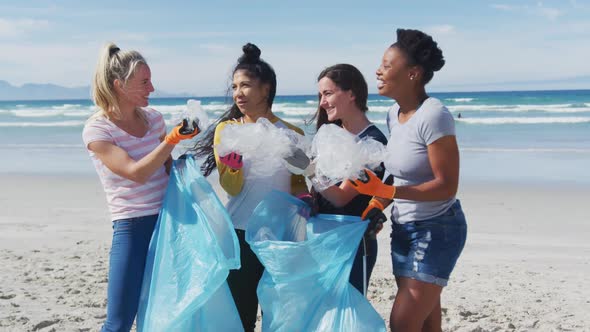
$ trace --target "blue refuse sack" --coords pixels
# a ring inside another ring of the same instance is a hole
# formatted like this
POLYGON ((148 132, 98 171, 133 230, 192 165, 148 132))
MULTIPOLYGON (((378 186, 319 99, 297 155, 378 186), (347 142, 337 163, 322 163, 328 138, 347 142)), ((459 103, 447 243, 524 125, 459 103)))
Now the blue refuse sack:
POLYGON ((266 269, 256 290, 263 313, 261 331, 386 331, 385 322, 362 294, 349 283, 349 277, 353 262, 359 243, 368 223, 362 222, 359 217, 336 215, 320 215, 309 217, 310 209, 306 203, 290 195, 280 192, 272 192, 257 206, 248 222, 245 238, 266 269))
POLYGON ((150 243, 146 264, 137 319, 137 331, 239 331, 243 330, 240 318, 226 281, 230 269, 238 269, 240 265, 239 244, 230 217, 207 180, 202 176, 194 159, 190 156, 185 159, 174 160, 167 189, 158 221, 150 243))

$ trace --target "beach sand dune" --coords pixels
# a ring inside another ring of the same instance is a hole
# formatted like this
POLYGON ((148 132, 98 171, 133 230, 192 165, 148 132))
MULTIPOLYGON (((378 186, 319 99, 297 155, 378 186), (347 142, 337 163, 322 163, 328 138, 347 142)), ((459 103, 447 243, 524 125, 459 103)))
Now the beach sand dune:
MULTIPOLYGON (((590 241, 590 213, 586 207, 590 189, 571 185, 539 186, 468 184, 462 187, 459 195, 468 219, 469 229, 467 244, 449 284, 443 293, 443 329, 447 331, 590 331, 590 241)), ((108 253, 112 231, 101 186, 96 176, 61 176, 1 175, 0 212, 0 331, 97 331, 105 318, 108 253)), ((396 289, 389 257, 389 224, 381 233, 379 256, 369 290, 370 301, 387 321, 396 289)))

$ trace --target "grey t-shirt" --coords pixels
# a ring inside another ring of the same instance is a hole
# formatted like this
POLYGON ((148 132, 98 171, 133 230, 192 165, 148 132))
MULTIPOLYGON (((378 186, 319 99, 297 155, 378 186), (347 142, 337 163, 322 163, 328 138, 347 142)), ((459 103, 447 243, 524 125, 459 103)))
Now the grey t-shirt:
MULTIPOLYGON (((402 186, 417 185, 435 179, 428 157, 427 146, 444 136, 455 135, 455 128, 453 116, 448 110, 438 99, 430 97, 422 104, 407 122, 400 124, 398 120, 399 105, 395 104, 388 113, 387 120, 390 136, 387 147, 387 152, 384 164, 387 171, 394 176, 394 182, 396 186, 402 186)), ((455 197, 448 200, 438 201, 418 201, 402 199, 395 199, 392 211, 392 221, 402 224, 409 222, 429 219, 442 214, 455 202, 455 197)))

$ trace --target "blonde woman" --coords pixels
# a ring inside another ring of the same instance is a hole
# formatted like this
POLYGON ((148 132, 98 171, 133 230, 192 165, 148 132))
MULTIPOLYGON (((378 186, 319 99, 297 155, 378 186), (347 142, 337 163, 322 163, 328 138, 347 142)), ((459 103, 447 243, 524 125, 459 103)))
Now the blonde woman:
POLYGON ((181 140, 190 138, 198 134, 198 128, 185 133, 182 125, 177 126, 167 136, 164 119, 160 113, 148 107, 150 93, 154 91, 149 66, 141 54, 135 51, 122 51, 112 43, 105 46, 100 55, 93 83, 93 99, 100 110, 90 118, 83 129, 83 139, 104 188, 114 229, 109 265, 107 305, 107 317, 101 331, 129 331, 136 316, 147 250, 163 199, 168 179, 165 165, 175 145, 181 140))

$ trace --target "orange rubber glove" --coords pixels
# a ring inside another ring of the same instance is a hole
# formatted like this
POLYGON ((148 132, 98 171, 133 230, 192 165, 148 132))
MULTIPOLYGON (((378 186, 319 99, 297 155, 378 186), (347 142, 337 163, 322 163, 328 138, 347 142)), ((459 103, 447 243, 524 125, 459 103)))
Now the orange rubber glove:
POLYGON ((363 212, 361 216, 362 221, 363 220, 367 220, 365 219, 370 218, 369 213, 371 211, 374 209, 376 209, 383 212, 384 208, 383 204, 379 201, 377 199, 373 198, 374 199, 371 199, 365 210, 363 212))
POLYGON ((364 173, 365 176, 361 176, 361 178, 354 180, 348 180, 354 187, 355 190, 360 193, 371 196, 375 196, 387 199, 393 199, 394 194, 395 196, 396 187, 385 184, 371 171, 365 168, 364 173))
POLYGON ((193 121, 193 130, 188 129, 188 121, 185 119, 183 119, 182 123, 173 128, 169 134, 165 136, 165 142, 169 144, 174 145, 178 144, 182 140, 187 139, 191 139, 199 133, 199 128, 196 122, 193 121))
POLYGON ((371 238, 376 238, 376 235, 380 232, 383 227, 383 223, 388 219, 383 212, 384 207, 381 202, 374 198, 372 198, 367 207, 363 212, 361 216, 362 220, 368 220, 369 224, 367 227, 365 234, 371 238))

